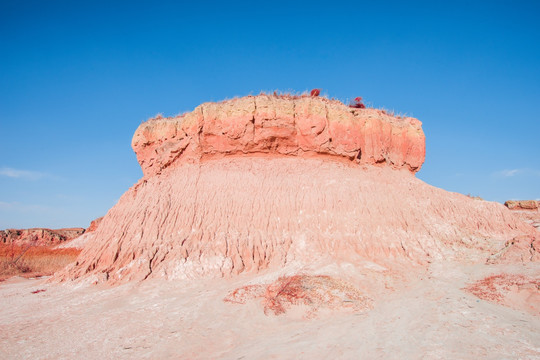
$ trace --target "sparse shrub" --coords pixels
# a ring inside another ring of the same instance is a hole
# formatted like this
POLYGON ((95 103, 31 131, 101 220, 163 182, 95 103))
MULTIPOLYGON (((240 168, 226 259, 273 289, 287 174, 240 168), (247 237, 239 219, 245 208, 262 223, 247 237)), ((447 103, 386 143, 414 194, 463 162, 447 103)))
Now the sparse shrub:
POLYGON ((290 100, 294 100, 311 96, 306 92, 304 92, 300 94, 296 93, 288 92, 283 92, 276 90, 271 94, 267 94, 266 92, 262 91, 261 91, 260 95, 274 96, 280 99, 290 100))
POLYGON ((468 197, 474 200, 485 200, 482 197, 478 196, 471 195, 470 193, 466 195, 468 197))
POLYGON ((363 105, 363 101, 362 97, 356 97, 349 105, 349 107, 353 108, 357 108, 364 109, 366 108, 364 104, 363 105))
POLYGON ((400 117, 400 115, 398 115, 396 116, 394 111, 393 110, 381 109, 382 114, 389 116, 396 117, 400 117))
MULTIPOLYGON (((347 106, 346 103, 339 99, 332 97, 330 98, 326 95, 321 95, 321 89, 315 88, 309 92, 305 91, 301 93, 289 91, 283 91, 275 90, 270 92, 262 91, 259 92, 258 96, 266 96, 273 97, 284 100, 296 100, 309 97, 317 97, 323 101, 327 103, 331 103, 336 104, 347 106)), ((367 108, 362 101, 362 97, 356 97, 348 106, 352 108, 363 109, 367 108)), ((236 97, 231 99, 225 99, 216 103, 224 103, 236 99, 236 97)), ((157 117, 149 120, 154 120, 158 118, 157 117)))

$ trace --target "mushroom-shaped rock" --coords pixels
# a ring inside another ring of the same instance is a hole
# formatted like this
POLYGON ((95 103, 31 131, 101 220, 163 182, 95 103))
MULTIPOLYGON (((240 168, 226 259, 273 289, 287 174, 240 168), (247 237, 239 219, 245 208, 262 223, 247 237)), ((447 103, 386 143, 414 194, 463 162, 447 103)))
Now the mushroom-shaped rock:
MULTIPOLYGON (((173 279, 231 276, 241 273, 304 265, 319 261, 358 263, 362 259, 390 266, 399 262, 411 265, 456 258, 483 262, 496 260, 502 250, 511 247, 507 241, 522 235, 534 240, 538 233, 501 204, 477 200, 429 186, 415 177, 425 158, 425 141, 420 121, 412 118, 396 118, 374 109, 355 109, 325 98, 308 96, 295 98, 262 95, 246 97, 218 103, 204 103, 181 117, 151 119, 138 128, 133 138, 132 145, 145 176, 124 194, 104 218, 75 264, 56 275, 57 279, 90 279, 114 283, 158 277, 173 279)), ((520 246, 506 253, 524 252, 520 246)), ((528 261, 534 257, 526 253, 522 258, 528 261)))

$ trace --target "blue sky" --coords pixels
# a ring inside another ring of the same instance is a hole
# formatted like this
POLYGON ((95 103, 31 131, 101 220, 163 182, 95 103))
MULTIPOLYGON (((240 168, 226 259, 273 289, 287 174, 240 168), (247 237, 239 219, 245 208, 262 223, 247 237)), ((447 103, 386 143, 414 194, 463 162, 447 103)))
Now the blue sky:
POLYGON ((540 198, 540 126, 538 106, 540 97, 540 3, 535 1, 369 2, 215 2, 93 1, 85 2, 1 1, 0 12, 0 228, 87 226, 92 219, 103 215, 142 174, 129 143, 139 123, 156 114, 173 115, 194 109, 199 103, 278 89, 300 92, 318 87, 326 94, 344 101, 362 95, 367 104, 420 118, 427 138, 427 157, 418 177, 430 184, 451 191, 477 195, 492 201, 540 198))

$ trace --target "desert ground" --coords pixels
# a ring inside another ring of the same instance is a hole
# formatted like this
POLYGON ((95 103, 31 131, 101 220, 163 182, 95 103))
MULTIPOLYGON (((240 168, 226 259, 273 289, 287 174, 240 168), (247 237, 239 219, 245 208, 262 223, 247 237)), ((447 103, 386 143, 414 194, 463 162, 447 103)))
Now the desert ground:
MULTIPOLYGON (((223 299, 234 289, 246 283, 255 283, 278 277, 277 273, 262 273, 256 276, 243 276, 233 279, 217 279, 198 282, 161 280, 157 279, 111 287, 104 285, 50 283, 45 279, 12 278, 0 284, 0 295, 3 305, 0 310, 0 356, 5 359, 71 359, 75 358, 102 359, 206 359, 210 358, 231 359, 327 359, 331 358, 350 359, 364 358, 369 359, 536 359, 540 357, 540 293, 537 288, 515 286, 502 292, 514 300, 515 308, 479 298, 464 289, 470 284, 492 274, 522 274, 538 278, 540 269, 536 263, 521 265, 465 265, 457 263, 435 264, 402 282, 394 277, 386 276, 384 268, 367 262, 363 267, 354 270, 357 287, 362 288, 361 281, 386 279, 386 286, 368 294, 373 300, 370 309, 352 310, 348 308, 329 310, 322 306, 316 314, 306 318, 305 305, 291 305, 285 314, 265 313, 260 299, 250 299, 244 305, 228 302, 223 299)), ((320 273, 350 275, 353 264, 344 264, 320 268, 320 273)))

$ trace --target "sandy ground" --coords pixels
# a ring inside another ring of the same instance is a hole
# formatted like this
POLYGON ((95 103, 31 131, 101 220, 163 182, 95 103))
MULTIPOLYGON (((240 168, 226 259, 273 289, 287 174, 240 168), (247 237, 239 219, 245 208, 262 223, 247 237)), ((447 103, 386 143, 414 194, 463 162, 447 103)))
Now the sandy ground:
POLYGON ((540 315, 507 307, 479 299, 462 289, 469 283, 495 273, 518 273, 539 278, 540 264, 512 265, 467 265, 440 263, 436 264, 401 286, 398 281, 371 294, 374 298, 373 309, 361 312, 337 311, 320 312, 315 319, 306 319, 291 312, 280 316, 264 314, 260 301, 254 300, 243 305, 224 302, 224 297, 236 287, 257 279, 253 276, 242 276, 233 280, 218 279, 195 282, 164 281, 156 279, 114 287, 95 286, 76 284, 51 284, 42 279, 13 278, 0 284, 0 358, 5 359, 244 359, 477 359, 540 359, 540 315))

